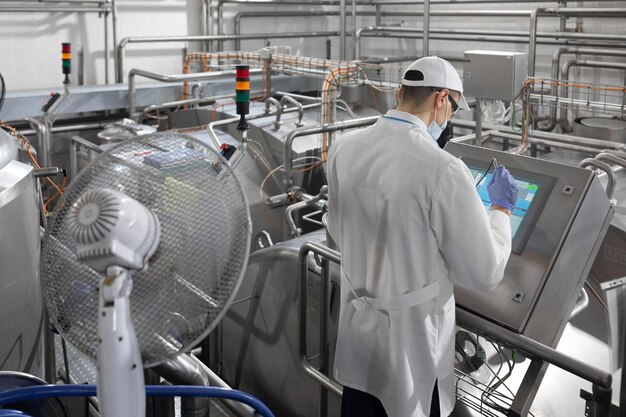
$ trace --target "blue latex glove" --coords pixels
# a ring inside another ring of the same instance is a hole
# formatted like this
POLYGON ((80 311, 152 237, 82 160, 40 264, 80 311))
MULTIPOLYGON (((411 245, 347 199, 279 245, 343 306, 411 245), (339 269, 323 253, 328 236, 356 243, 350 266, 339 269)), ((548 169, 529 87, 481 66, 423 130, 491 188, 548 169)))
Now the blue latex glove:
POLYGON ((492 205, 496 205, 511 211, 514 209, 518 195, 518 189, 513 177, 507 169, 500 164, 495 170, 488 184, 488 192, 492 205))

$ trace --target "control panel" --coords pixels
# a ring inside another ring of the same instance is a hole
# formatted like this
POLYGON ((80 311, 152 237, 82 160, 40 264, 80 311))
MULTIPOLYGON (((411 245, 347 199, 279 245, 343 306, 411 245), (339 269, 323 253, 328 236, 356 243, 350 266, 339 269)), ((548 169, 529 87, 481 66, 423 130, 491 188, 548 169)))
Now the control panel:
POLYGON ((462 160, 475 178, 477 191, 487 211, 491 204, 486 188, 493 170, 489 169, 493 158, 511 172, 519 189, 518 200, 511 216, 512 240, 512 251, 503 280, 491 294, 455 288, 457 306, 549 346, 556 346, 609 226, 613 213, 609 200, 596 175, 590 170, 464 144, 448 143, 445 149, 462 160))

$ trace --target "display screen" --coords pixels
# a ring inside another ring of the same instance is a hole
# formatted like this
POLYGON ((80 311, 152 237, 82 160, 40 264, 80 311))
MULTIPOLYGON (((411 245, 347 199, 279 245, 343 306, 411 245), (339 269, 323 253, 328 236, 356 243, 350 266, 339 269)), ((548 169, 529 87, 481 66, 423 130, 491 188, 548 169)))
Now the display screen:
MULTIPOLYGON (((520 227, 534 199, 541 187, 541 183, 514 177, 516 183, 519 191, 517 202, 510 218, 511 222, 512 237, 514 238, 520 227)), ((490 199, 488 193, 487 187, 492 176, 489 172, 476 188, 487 211, 491 205, 490 199)), ((484 171, 469 167, 476 184, 483 177, 484 171)))

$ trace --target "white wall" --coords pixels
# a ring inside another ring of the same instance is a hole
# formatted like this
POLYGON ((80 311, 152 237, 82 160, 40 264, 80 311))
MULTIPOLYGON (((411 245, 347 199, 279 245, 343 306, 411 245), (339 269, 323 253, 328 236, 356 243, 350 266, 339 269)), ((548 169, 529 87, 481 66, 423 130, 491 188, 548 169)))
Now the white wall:
MULTIPOLYGON (((104 19, 94 14, 38 13, 0 13, 0 69, 10 90, 37 88, 58 88, 62 83, 60 48, 61 42, 72 41, 74 53, 74 78, 76 70, 76 49, 80 44, 85 50, 85 83, 90 84, 104 84, 104 19)), ((118 0, 118 41, 127 36, 183 35, 200 33, 200 0, 118 0)), ((126 70, 136 67, 166 73, 181 73, 183 43, 164 44, 132 44, 127 47, 126 70)), ((339 17, 292 17, 278 18, 245 19, 241 33, 264 33, 339 30, 339 17)), ((431 28, 528 30, 529 18, 452 18, 432 17, 431 28)), ((422 40, 380 39, 364 39, 362 48, 364 56, 413 55, 421 54, 422 40)), ((527 45, 465 42, 431 40, 430 53, 444 56, 461 57, 466 49, 481 49, 527 51, 527 45)), ((234 33, 233 17, 238 10, 280 10, 317 11, 325 9, 312 1, 310 6, 238 5, 236 9, 231 3, 225 10, 225 33, 234 33)), ((326 38, 308 38, 304 39, 269 40, 272 45, 287 44, 292 46, 294 54, 324 57, 326 53, 326 38)), ((432 6, 439 10, 500 9, 530 10, 535 7, 553 7, 556 3, 537 2, 533 3, 513 3, 509 1, 498 4, 457 4, 432 6)), ((584 18, 583 31, 626 34, 626 18, 599 19, 584 18)), ((608 71, 577 71, 579 76, 590 76, 592 81, 616 84, 623 84, 623 72, 608 71)), ((552 53, 557 46, 539 46, 537 61, 537 76, 548 76, 552 53)), ((421 27, 421 18, 385 18, 385 24, 400 24, 407 27, 421 27)), ((568 1, 570 7, 581 5, 595 7, 603 6, 624 7, 625 1, 582 2, 568 1)), ((558 27, 557 18, 541 18, 539 31, 555 31, 558 27)), ((264 41, 242 41, 242 49, 252 51, 264 46, 264 41)), ((374 17, 358 17, 357 27, 374 25, 374 17)), ((109 81, 114 81, 111 32, 109 32, 110 58, 109 81)), ((339 37, 331 38, 334 58, 338 57, 339 37)), ((388 6, 385 10, 409 10, 398 6, 388 6)), ((577 22, 571 18, 567 25, 568 29, 573 29, 577 22)), ((233 49, 233 42, 226 42, 226 49, 233 49)), ((364 5, 363 10, 375 11, 373 7, 364 5)), ((188 45, 190 49, 199 49, 199 44, 188 45)), ((348 31, 351 26, 350 15, 348 11, 348 31)), ((422 6, 414 6, 416 11, 420 11, 422 6)), ((347 46, 351 51, 351 38, 347 46)))
MULTIPOLYGON (((0 69, 10 90, 59 87, 64 79, 61 70, 61 42, 72 42, 73 66, 72 82, 76 82, 77 49, 82 46, 85 57, 85 84, 101 84, 105 82, 104 58, 104 19, 97 14, 12 12, 0 14, 0 69)), ((118 41, 127 36, 183 35, 200 33, 200 0, 168 0, 158 1, 136 0, 119 0, 118 5, 118 41)), ((169 44, 166 49, 161 45, 129 45, 127 54, 129 67, 147 67, 167 73, 180 73, 182 59, 181 54, 182 44, 169 44)), ((112 31, 109 29, 109 80, 114 80, 112 31)))

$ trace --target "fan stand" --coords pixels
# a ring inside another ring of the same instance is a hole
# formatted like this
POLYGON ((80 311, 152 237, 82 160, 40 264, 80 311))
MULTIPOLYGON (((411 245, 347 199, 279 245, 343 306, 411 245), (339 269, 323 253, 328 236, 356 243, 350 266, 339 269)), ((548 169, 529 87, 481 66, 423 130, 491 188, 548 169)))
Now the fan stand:
POLYGON ((98 397, 100 404, 101 416, 106 417, 145 417, 145 387, 143 369, 138 342, 131 318, 129 296, 132 290, 132 282, 127 269, 117 266, 109 266, 106 271, 106 277, 100 284, 98 318, 98 339, 99 344, 98 365, 98 397))

